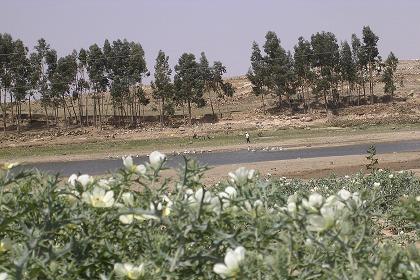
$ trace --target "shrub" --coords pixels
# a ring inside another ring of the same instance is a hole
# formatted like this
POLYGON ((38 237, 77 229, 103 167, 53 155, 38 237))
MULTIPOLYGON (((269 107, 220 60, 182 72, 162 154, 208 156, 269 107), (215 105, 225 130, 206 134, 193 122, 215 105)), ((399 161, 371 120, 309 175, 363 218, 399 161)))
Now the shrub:
POLYGON ((12 165, 4 165, 0 178, 0 273, 0 279, 218 279, 222 278, 239 279, 413 279, 420 277, 420 256, 411 236, 418 234, 419 214, 419 180, 408 172, 396 173, 379 170, 370 175, 357 174, 351 177, 338 178, 334 177, 307 182, 282 178, 270 182, 259 178, 258 172, 242 168, 230 173, 228 181, 209 188, 203 185, 201 178, 206 169, 193 160, 187 158, 184 165, 179 171, 179 178, 172 180, 161 176, 161 170, 165 169, 166 156, 157 152, 151 154, 150 162, 143 165, 135 165, 130 157, 123 160, 124 168, 108 178, 96 179, 87 175, 72 175, 66 184, 57 176, 51 176, 32 170, 14 174, 12 165), (382 230, 389 225, 408 232, 396 238, 385 237, 382 230))

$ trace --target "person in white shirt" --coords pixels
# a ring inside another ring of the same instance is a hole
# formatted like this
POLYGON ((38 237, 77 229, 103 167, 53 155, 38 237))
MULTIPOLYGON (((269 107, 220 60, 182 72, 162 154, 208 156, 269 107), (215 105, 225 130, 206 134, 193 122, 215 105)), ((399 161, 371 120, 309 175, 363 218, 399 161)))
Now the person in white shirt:
POLYGON ((248 132, 245 133, 246 143, 250 143, 250 136, 248 132))

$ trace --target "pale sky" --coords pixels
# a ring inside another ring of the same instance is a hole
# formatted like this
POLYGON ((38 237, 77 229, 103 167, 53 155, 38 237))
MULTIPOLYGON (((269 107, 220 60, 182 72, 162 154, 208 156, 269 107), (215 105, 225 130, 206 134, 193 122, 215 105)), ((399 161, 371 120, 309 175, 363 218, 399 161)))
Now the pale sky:
POLYGON ((382 56, 386 56, 391 50, 401 59, 411 59, 420 58, 420 1, 416 0, 294 0, 152 0, 148 1, 120 0, 0 0, 0 33, 10 33, 15 39, 20 38, 32 49, 37 39, 44 37, 61 56, 69 53, 74 49, 87 48, 95 42, 102 46, 105 38, 112 40, 120 38, 141 43, 145 51, 149 70, 153 69, 154 61, 159 49, 163 49, 170 58, 171 66, 175 65, 182 52, 192 52, 198 57, 201 51, 205 51, 210 61, 221 60, 228 68, 227 76, 242 75, 248 71, 251 43, 255 40, 262 45, 266 31, 275 31, 286 49, 292 49, 300 35, 310 40, 310 35, 319 31, 330 31, 336 34, 339 41, 350 40, 352 32, 360 36, 363 25, 369 25, 380 38, 379 45, 382 56))

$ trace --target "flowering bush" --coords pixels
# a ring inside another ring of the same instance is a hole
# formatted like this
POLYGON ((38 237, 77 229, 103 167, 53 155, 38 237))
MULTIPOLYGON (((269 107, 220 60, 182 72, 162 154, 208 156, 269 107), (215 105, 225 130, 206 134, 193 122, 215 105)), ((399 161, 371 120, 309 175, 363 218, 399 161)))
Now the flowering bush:
POLYGON ((171 180, 160 175, 165 167, 166 156, 154 151, 150 156, 150 162, 137 166, 130 157, 123 159, 123 168, 108 178, 96 179, 87 175, 71 175, 67 183, 60 182, 60 178, 31 171, 13 174, 13 165, 4 165, 0 177, 0 279, 285 279, 418 279, 420 275, 420 255, 415 246, 419 228, 419 180, 408 172, 396 173, 379 170, 370 175, 357 174, 351 177, 325 179, 306 182, 282 178, 270 181, 260 177, 256 171, 242 168, 228 174, 228 181, 206 188, 201 179, 206 169, 193 160, 187 158, 184 165, 179 171, 179 178, 171 180), (388 237, 384 232, 392 226, 399 238, 388 237))

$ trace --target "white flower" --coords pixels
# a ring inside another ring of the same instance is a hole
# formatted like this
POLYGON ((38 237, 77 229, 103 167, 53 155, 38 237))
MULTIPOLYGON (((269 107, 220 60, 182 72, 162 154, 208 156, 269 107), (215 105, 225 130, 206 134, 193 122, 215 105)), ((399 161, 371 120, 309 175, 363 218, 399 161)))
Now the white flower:
POLYGON ((376 182, 372 185, 377 188, 378 186, 379 188, 381 184, 378 182, 376 182))
POLYGON ((124 167, 128 170, 132 171, 134 166, 135 169, 135 166, 133 162, 133 160, 131 156, 127 156, 122 158, 124 167))
POLYGON ((135 169, 135 172, 140 175, 144 175, 146 172, 146 167, 142 164, 138 165, 137 165, 135 169))
POLYGON ((126 192, 122 194, 122 199, 125 205, 129 207, 133 207, 134 205, 134 197, 132 193, 126 192))
POLYGON ((162 216, 169 216, 172 210, 173 203, 171 199, 166 195, 164 195, 163 198, 164 205, 162 211, 162 216))
POLYGON ((311 231, 322 232, 329 229, 333 226, 335 225, 335 213, 333 209, 334 208, 328 207, 324 208, 323 206, 323 211, 322 215, 320 215, 314 214, 309 216, 307 230, 311 231))
MULTIPOLYGON (((159 220, 159 217, 157 215, 157 211, 161 211, 162 216, 167 216, 170 214, 173 203, 166 195, 163 198, 165 205, 166 206, 162 206, 162 203, 159 202, 155 208, 155 204, 151 203, 149 210, 150 214, 127 214, 119 216, 119 221, 123 224, 132 224, 135 219, 141 221, 149 220, 152 219, 159 220)), ((132 193, 127 192, 122 194, 122 199, 124 202, 125 206, 132 207, 134 206, 134 197, 132 193)))
POLYGON ((249 201, 245 201, 244 206, 245 206, 245 210, 249 212, 250 212, 254 209, 259 209, 257 208, 263 207, 263 203, 260 199, 256 200, 252 205, 249 201))
POLYGON ((89 183, 93 181, 93 178, 90 176, 86 174, 82 175, 80 175, 77 180, 83 187, 86 187, 89 183))
POLYGON ((252 180, 255 174, 255 170, 252 169, 248 170, 248 169, 244 167, 240 167, 233 173, 231 172, 227 175, 229 175, 231 181, 237 185, 242 185, 246 184, 249 180, 252 180))
POLYGON ((127 215, 120 215, 119 217, 119 221, 123 224, 132 224, 134 219, 134 215, 133 214, 129 214, 127 215))
POLYGON ((237 194, 237 192, 235 188, 231 186, 229 186, 225 188, 224 192, 227 194, 228 194, 229 198, 233 199, 236 198, 237 194))
POLYGON ((325 202, 322 206, 320 210, 320 214, 313 214, 308 217, 308 224, 307 229, 310 231, 322 232, 329 229, 335 225, 338 218, 342 216, 346 205, 340 201, 338 197, 334 195, 328 197, 325 202))
MULTIPOLYGON (((162 204, 159 202, 155 207, 155 204, 151 202, 150 205, 150 209, 148 210, 152 213, 150 215, 148 214, 143 214, 140 216, 144 219, 154 219, 158 220, 159 218, 157 216, 157 211, 162 211, 162 204)), ((137 214, 135 217, 138 218, 137 214)))
POLYGON ((74 190, 71 190, 70 193, 64 195, 65 198, 68 202, 69 203, 72 205, 73 205, 77 202, 79 195, 80 195, 78 191, 74 190))
POLYGON ((420 202, 420 196, 417 196, 416 199, 416 201, 420 202))
POLYGON ((12 247, 12 243, 10 239, 8 238, 6 238, 0 241, 0 254, 5 252, 11 249, 12 247))
POLYGON ((108 179, 101 179, 96 183, 102 188, 108 190, 110 189, 110 184, 115 180, 112 178, 108 179))
POLYGON ((99 187, 95 187, 92 192, 87 191, 82 194, 82 198, 85 203, 89 204, 94 207, 101 207, 105 208, 112 207, 114 203, 114 192, 112 191, 107 191, 107 192, 103 189, 99 187))
POLYGON ((69 184, 73 186, 75 186, 75 184, 77 180, 78 176, 75 174, 73 174, 69 177, 68 182, 69 184))
POLYGON ((214 272, 218 274, 223 278, 233 278, 237 275, 240 270, 240 263, 244 260, 245 256, 245 248, 241 246, 240 246, 235 249, 236 250, 228 249, 228 250, 224 259, 224 263, 219 263, 214 265, 213 270, 214 272))
POLYGON ((131 172, 134 172, 140 175, 142 175, 146 173, 146 168, 145 166, 141 164, 139 165, 135 165, 131 156, 126 156, 128 157, 123 157, 123 164, 126 169, 131 172))
POLYGON ((362 205, 362 201, 360 197, 360 194, 357 192, 356 192, 352 194, 352 198, 354 202, 355 202, 357 207, 360 207, 362 205))
POLYGON ((297 206, 295 202, 289 202, 287 205, 287 211, 292 214, 296 213, 297 211, 297 206))
POLYGON ((210 206, 211 210, 215 212, 217 214, 219 214, 220 213, 222 209, 222 205, 220 201, 219 197, 215 197, 217 196, 213 197, 212 197, 210 202, 210 206))
POLYGON ((8 278, 8 274, 4 272, 3 272, 1 273, 0 274, 0 280, 7 280, 8 278))
POLYGON ((297 200, 296 195, 290 195, 287 200, 287 207, 282 209, 289 211, 289 213, 294 215, 295 214, 297 213, 297 200))
POLYGON ((388 177, 391 179, 394 177, 393 173, 392 175, 391 173, 388 177))
POLYGON ((313 245, 313 241, 309 238, 308 237, 305 241, 305 245, 308 246, 312 246, 313 245))
POLYGON ((201 188, 195 192, 194 195, 190 195, 188 198, 189 202, 193 205, 191 206, 197 206, 201 204, 202 201, 204 203, 202 204, 207 204, 211 202, 212 197, 210 192, 208 191, 206 191, 202 188, 201 188))
POLYGON ((73 188, 76 184, 76 182, 80 183, 83 187, 86 187, 89 183, 93 182, 93 178, 90 176, 86 174, 85 174, 78 176, 76 174, 72 174, 69 178, 68 180, 69 184, 73 186, 73 188))
POLYGON ((344 189, 341 190, 337 193, 340 198, 345 201, 351 198, 352 196, 352 194, 348 191, 344 189))
POLYGON ((235 188, 231 186, 227 186, 223 192, 218 193, 218 196, 222 202, 223 208, 227 208, 230 204, 230 200, 234 199, 237 195, 237 192, 235 188))
POLYGON ((127 263, 118 263, 114 264, 114 270, 117 276, 121 278, 125 278, 126 277, 129 279, 139 279, 144 276, 145 272, 144 269, 144 265, 143 263, 138 266, 133 265, 135 264, 127 263))
POLYGON ((0 167, 5 170, 9 170, 15 167, 20 165, 20 163, 16 162, 12 163, 5 163, 0 167))
POLYGON ((309 196, 309 199, 304 198, 303 200, 302 198, 302 206, 309 211, 316 212, 317 212, 317 208, 318 210, 322 205, 324 201, 324 200, 323 196, 317 193, 314 193, 309 196))
POLYGON ((153 151, 149 156, 150 165, 154 168, 156 169, 161 167, 161 166, 166 159, 166 155, 163 154, 157 151, 153 151))

